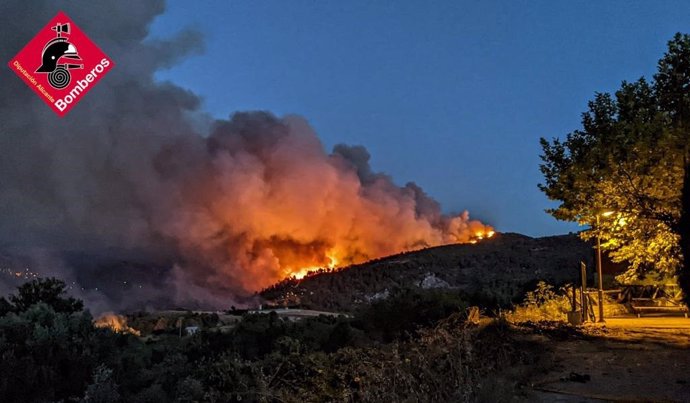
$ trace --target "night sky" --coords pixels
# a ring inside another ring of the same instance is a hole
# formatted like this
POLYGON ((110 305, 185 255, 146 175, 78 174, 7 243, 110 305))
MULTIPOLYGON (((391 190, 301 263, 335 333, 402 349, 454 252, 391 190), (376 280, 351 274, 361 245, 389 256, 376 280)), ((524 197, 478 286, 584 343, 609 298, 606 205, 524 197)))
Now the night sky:
POLYGON ((204 33, 205 51, 159 73, 159 79, 172 81, 204 97, 203 109, 218 118, 239 110, 268 110, 278 115, 297 114, 305 117, 317 130, 327 150, 339 143, 362 144, 371 152, 373 168, 390 173, 400 185, 413 180, 443 204, 445 211, 469 210, 472 216, 495 226, 500 231, 513 231, 535 236, 562 233, 579 229, 575 224, 558 222, 543 211, 551 204, 536 186, 543 179, 538 169, 540 149, 537 139, 564 135, 580 126, 580 115, 595 92, 615 91, 622 81, 652 75, 668 41, 676 31, 690 32, 690 1, 616 1, 602 2, 504 1, 391 2, 379 1, 171 1, 165 14, 158 18, 152 28, 152 39, 171 36, 187 27, 204 33))

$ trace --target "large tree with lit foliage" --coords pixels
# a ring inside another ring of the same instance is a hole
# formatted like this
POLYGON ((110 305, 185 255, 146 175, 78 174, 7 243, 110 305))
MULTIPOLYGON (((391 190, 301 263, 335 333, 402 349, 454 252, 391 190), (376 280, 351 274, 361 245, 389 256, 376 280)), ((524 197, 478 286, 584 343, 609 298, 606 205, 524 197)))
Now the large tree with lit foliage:
MULTIPOLYGON (((688 170, 690 131, 690 34, 676 34, 658 64, 657 72, 651 81, 641 78, 634 82, 623 82, 615 94, 597 93, 582 117, 582 128, 568 134, 565 139, 541 140, 543 151, 541 168, 545 181, 538 186, 550 199, 561 202, 556 208, 547 211, 556 218, 588 225, 591 229, 580 233, 585 240, 601 235, 602 247, 615 262, 630 262, 630 270, 617 278, 623 283, 648 282, 671 282, 680 274, 681 285, 690 285, 682 269, 682 251, 688 251, 688 234, 690 224, 683 208, 687 211, 690 194, 683 198, 684 170, 688 170)), ((685 295, 690 295, 690 289, 685 287, 685 295)))

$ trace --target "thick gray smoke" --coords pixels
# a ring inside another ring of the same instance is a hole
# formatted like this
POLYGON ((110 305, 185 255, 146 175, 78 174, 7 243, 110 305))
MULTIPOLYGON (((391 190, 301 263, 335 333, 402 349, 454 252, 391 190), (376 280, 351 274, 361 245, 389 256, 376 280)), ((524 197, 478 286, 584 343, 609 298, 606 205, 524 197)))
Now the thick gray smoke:
POLYGON ((278 118, 265 112, 235 113, 229 120, 211 121, 199 109, 199 97, 172 84, 155 82, 154 72, 202 48, 199 34, 186 30, 168 41, 146 41, 149 23, 165 9, 162 1, 34 1, 4 0, 0 5, 0 13, 6 17, 0 44, 0 59, 9 61, 56 12, 63 9, 116 63, 115 68, 64 118, 60 119, 7 68, 0 76, 4 95, 0 100, 0 263, 20 259, 44 274, 55 273, 73 283, 75 292, 90 283, 82 295, 90 300, 98 299, 93 284, 130 282, 119 295, 126 304, 172 300, 184 303, 194 300, 219 305, 309 267, 341 265, 400 251, 444 243, 469 241, 474 234, 489 229, 464 215, 443 216, 439 205, 416 185, 396 186, 388 176, 371 171, 368 152, 362 147, 337 146, 329 155, 303 118, 292 116, 278 118), (209 129, 199 129, 199 121, 207 121, 209 129))

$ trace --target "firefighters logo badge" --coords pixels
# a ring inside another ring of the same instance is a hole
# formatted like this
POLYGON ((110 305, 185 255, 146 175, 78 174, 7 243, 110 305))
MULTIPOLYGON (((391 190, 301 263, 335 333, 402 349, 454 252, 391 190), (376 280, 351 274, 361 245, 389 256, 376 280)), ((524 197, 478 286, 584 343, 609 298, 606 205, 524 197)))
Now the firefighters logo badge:
POLYGON ((63 12, 57 14, 9 63, 10 68, 52 108, 58 115, 63 116, 115 65, 63 12))

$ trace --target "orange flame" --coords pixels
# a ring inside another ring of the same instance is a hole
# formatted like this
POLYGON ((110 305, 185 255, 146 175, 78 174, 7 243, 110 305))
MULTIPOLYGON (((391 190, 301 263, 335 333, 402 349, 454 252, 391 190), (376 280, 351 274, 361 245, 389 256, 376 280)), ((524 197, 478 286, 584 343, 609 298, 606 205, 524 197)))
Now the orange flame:
POLYGON ((335 250, 331 250, 325 254, 329 262, 327 264, 320 266, 311 266, 301 267, 293 269, 289 266, 286 267, 285 272, 285 277, 293 277, 296 279, 302 279, 310 273, 323 269, 332 270, 337 268, 339 260, 336 256, 335 250))
MULTIPOLYGON (((327 260, 326 264, 299 266, 299 263, 281 260, 281 263, 284 263, 283 270, 283 278, 294 278, 300 280, 307 276, 309 273, 321 270, 333 270, 339 268, 339 262, 346 261, 350 264, 360 263, 364 260, 355 259, 345 257, 343 253, 339 253, 339 249, 335 247, 328 250, 325 254, 327 260)), ((476 231, 471 239, 459 241, 454 243, 466 243, 475 244, 481 240, 491 238, 496 234, 492 227, 482 225, 483 229, 476 231)), ((410 250, 400 250, 399 252, 405 252, 410 250)), ((370 258, 383 257, 381 256, 374 256, 370 258)), ((434 247, 439 245, 430 245, 434 247)))
POLYGON ((101 328, 108 328, 115 332, 120 333, 129 333, 140 337, 140 333, 139 331, 128 326, 126 317, 112 313, 105 313, 94 320, 94 326, 101 328))

